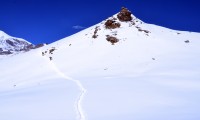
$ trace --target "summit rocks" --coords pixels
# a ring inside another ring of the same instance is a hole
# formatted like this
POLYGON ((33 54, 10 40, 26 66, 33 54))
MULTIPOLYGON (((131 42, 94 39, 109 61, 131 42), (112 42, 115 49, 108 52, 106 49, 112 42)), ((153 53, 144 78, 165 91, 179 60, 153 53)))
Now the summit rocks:
POLYGON ((119 20, 123 22, 130 21, 133 19, 131 15, 132 14, 127 8, 123 7, 122 8, 120 12, 119 12, 117 16, 119 20))

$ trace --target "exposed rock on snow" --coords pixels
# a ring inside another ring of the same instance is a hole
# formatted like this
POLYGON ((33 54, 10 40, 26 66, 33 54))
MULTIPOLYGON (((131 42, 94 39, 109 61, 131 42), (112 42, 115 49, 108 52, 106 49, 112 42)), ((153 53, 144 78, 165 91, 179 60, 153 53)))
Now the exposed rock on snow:
POLYGON ((57 50, 55 47, 50 47, 52 48, 45 50, 47 51, 42 52, 42 56, 48 56, 50 60, 50 61, 54 59, 53 58, 52 56, 54 51, 57 50))
POLYGON ((94 37, 94 39, 98 37, 97 33, 100 29, 98 25, 97 27, 96 25, 94 33, 92 37, 93 39, 94 37))
POLYGON ((108 19, 105 23, 105 28, 109 29, 113 29, 118 28, 122 25, 120 23, 115 21, 115 19, 108 19))
POLYGON ((183 42, 188 43, 191 41, 187 40, 183 42))
POLYGON ((117 16, 119 20, 123 22, 129 21, 133 20, 132 19, 131 13, 132 14, 127 8, 123 7, 122 8, 120 12, 117 16))
POLYGON ((113 45, 119 41, 117 38, 109 35, 105 36, 108 37, 105 39, 113 44, 111 45, 113 45))

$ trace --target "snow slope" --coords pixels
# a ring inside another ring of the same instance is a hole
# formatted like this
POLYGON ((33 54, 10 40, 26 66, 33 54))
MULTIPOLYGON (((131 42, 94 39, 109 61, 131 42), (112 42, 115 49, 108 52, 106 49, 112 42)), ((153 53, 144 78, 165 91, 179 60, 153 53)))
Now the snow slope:
POLYGON ((191 32, 177 31, 145 23, 138 19, 132 15, 134 21, 124 22, 117 20, 121 24, 120 28, 112 29, 106 29, 104 25, 105 21, 93 26, 78 33, 41 48, 25 53, 13 56, 10 56, 5 59, 0 59, 0 119, 3 120, 199 120, 200 102, 200 62, 200 47, 200 34, 191 32), (106 35, 114 36, 120 40, 113 45, 106 40, 106 35), (93 34, 97 28, 97 38, 92 38, 93 34), (136 23, 133 26, 132 22, 136 23), (146 30, 147 32, 140 30, 146 30))

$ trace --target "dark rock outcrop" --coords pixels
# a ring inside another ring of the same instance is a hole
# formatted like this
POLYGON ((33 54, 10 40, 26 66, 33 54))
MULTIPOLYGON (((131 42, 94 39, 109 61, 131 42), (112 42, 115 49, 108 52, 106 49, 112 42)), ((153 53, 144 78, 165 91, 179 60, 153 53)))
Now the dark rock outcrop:
POLYGON ((114 20, 116 19, 110 19, 106 21, 105 24, 105 28, 109 29, 113 29, 118 28, 122 25, 114 20))
POLYGON ((187 40, 183 42, 187 43, 191 43, 190 42, 189 40, 187 40))
POLYGON ((44 46, 46 44, 40 44, 34 45, 32 44, 26 47, 27 50, 36 49, 44 46))
POLYGON ((118 13, 117 18, 121 21, 123 22, 130 21, 133 19, 131 15, 132 14, 127 8, 123 7, 122 7, 121 11, 118 13))
POLYGON ((53 53, 56 49, 57 48, 53 47, 49 50, 49 54, 53 54, 53 53))
POLYGON ((108 37, 105 39, 113 44, 111 45, 113 45, 119 41, 117 38, 109 35, 105 36, 108 37))
POLYGON ((99 29, 99 26, 96 26, 95 29, 94 33, 92 37, 93 39, 94 37, 94 39, 98 37, 97 33, 99 29))
POLYGON ((46 44, 39 44, 35 45, 34 49, 36 49, 44 46, 46 44))
POLYGON ((13 53, 9 51, 0 51, 0 55, 8 55, 13 53))
POLYGON ((14 42, 13 42, 10 40, 6 40, 6 44, 7 43, 12 46, 15 46, 14 42))

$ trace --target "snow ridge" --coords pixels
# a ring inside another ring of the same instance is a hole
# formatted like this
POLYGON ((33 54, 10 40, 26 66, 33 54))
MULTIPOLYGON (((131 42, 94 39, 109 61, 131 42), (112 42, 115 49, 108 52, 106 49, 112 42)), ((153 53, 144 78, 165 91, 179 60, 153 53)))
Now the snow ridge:
POLYGON ((76 109, 77 111, 77 115, 78 113, 77 119, 82 120, 86 120, 86 119, 82 106, 82 102, 87 90, 85 89, 79 80, 75 80, 72 78, 68 76, 67 76, 57 68, 55 64, 51 61, 50 62, 50 63, 52 67, 55 71, 56 73, 62 77, 67 80, 70 80, 76 83, 78 86, 81 92, 75 104, 76 109))

